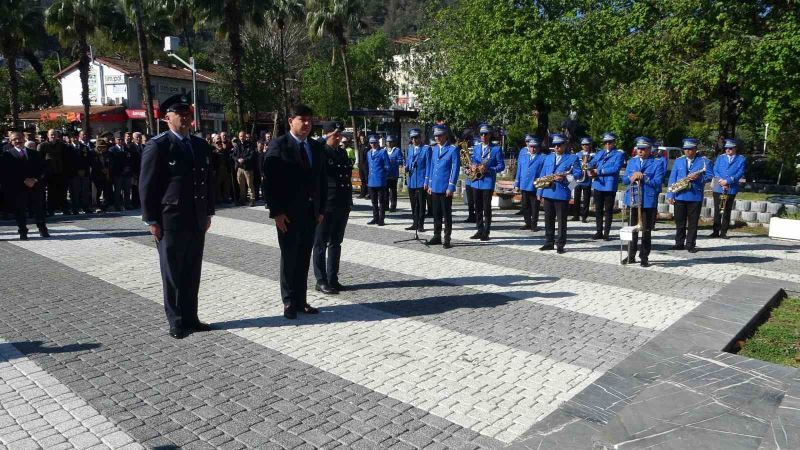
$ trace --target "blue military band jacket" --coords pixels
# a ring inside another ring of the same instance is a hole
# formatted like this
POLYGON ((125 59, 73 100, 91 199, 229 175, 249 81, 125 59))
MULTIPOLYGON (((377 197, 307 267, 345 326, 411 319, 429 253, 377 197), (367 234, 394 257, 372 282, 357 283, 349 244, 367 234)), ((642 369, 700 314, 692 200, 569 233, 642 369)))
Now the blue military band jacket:
POLYGON ((147 142, 142 154, 139 189, 144 221, 148 223, 156 223, 166 230, 202 230, 215 210, 214 202, 213 175, 211 167, 211 149, 205 140, 194 136, 190 137, 190 146, 185 145, 172 130, 158 135, 147 142))
MULTIPOLYGON (((650 158, 643 160, 636 156, 629 161, 623 179, 623 183, 628 186, 631 186, 630 176, 637 172, 642 172, 644 176, 642 183, 642 208, 656 208, 658 203, 658 196, 661 191, 663 180, 665 174, 663 166, 660 160, 650 158)), ((637 188, 628 188, 625 193, 624 201, 627 206, 631 206, 631 197, 632 190, 637 188)))
POLYGON ((391 148, 387 148, 386 152, 389 159, 390 165, 388 173, 387 178, 392 178, 394 179, 399 178, 399 167, 404 164, 404 160, 402 152, 398 147, 393 147, 391 148))
POLYGON ((705 171, 700 174, 697 179, 690 183, 690 187, 680 192, 676 193, 667 192, 666 197, 673 200, 691 202, 701 202, 703 198, 704 185, 713 178, 713 168, 708 160, 702 157, 695 157, 690 166, 686 155, 675 160, 671 171, 668 185, 671 186, 677 181, 687 176, 689 173, 699 171, 705 167, 705 171))
MULTIPOLYGON (((726 154, 722 154, 716 158, 713 169, 714 177, 725 180, 728 184, 728 194, 733 195, 738 192, 738 188, 739 180, 743 177, 745 169, 745 157, 741 155, 734 155, 731 162, 726 154)), ((723 189, 719 184, 715 184, 713 191, 716 193, 722 193, 723 189)))
POLYGON ((459 175, 460 159, 459 149, 452 145, 446 144, 443 146, 437 145, 432 148, 430 163, 428 167, 427 183, 432 192, 439 194, 455 191, 456 184, 459 175))
POLYGON ((608 150, 598 151, 592 159, 589 166, 596 170, 596 176, 592 183, 592 188, 597 191, 613 192, 617 191, 619 180, 619 175, 624 159, 624 154, 614 149, 608 150))
MULTIPOLYGON (((539 176, 541 177, 557 173, 567 172, 574 177, 580 170, 580 166, 575 155, 567 154, 561 155, 560 160, 556 165, 556 159, 558 155, 555 153, 550 153, 545 159, 539 176)), ((569 182, 566 175, 561 181, 556 181, 547 188, 538 189, 537 196, 553 200, 568 201, 571 197, 571 191, 569 187, 569 182)))
POLYGON ((515 179, 515 187, 523 191, 531 192, 535 192, 534 181, 538 178, 547 155, 543 153, 530 153, 527 147, 520 150, 517 161, 517 169, 515 179))
POLYGON ((368 164, 368 187, 373 188, 377 188, 386 187, 391 163, 387 153, 385 149, 381 148, 375 150, 371 149, 367 152, 366 156, 368 164))
POLYGON ((472 181, 471 185, 474 189, 489 190, 494 190, 496 177, 497 173, 501 172, 505 169, 505 165, 502 152, 499 146, 485 146, 482 144, 474 147, 471 159, 472 163, 477 165, 486 164, 486 171, 481 179, 472 181))
POLYGON ((427 169, 430 162, 431 152, 431 148, 427 145, 417 146, 409 145, 405 165, 405 169, 407 176, 407 181, 409 189, 416 189, 423 188, 426 182, 427 169))

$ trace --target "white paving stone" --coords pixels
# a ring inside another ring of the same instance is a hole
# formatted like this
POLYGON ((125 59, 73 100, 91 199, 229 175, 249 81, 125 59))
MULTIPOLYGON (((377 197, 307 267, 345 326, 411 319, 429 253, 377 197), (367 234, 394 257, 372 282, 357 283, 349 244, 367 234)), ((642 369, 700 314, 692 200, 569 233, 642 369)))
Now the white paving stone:
MULTIPOLYGON (((9 395, 0 401, 0 424, 11 425, 0 430, 0 448, 4 445, 10 448, 51 448, 49 437, 55 434, 62 434, 74 428, 81 428, 85 434, 73 443, 77 447, 82 447, 81 443, 86 442, 100 443, 99 436, 88 432, 86 427, 79 419, 86 410, 91 410, 94 416, 101 417, 108 428, 113 428, 116 433, 127 436, 130 443, 133 439, 53 377, 43 370, 33 361, 23 355, 8 342, 0 337, 0 387, 10 388, 9 395), (32 397, 42 401, 38 411, 28 403, 32 397)), ((106 448, 114 448, 111 444, 106 448)))

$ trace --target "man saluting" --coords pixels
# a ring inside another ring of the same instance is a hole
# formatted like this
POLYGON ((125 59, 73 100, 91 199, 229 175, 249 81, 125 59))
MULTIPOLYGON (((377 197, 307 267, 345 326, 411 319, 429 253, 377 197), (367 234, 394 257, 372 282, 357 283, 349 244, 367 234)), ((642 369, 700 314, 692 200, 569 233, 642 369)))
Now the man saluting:
POLYGON ((164 294, 164 305, 170 328, 169 335, 180 340, 193 331, 209 331, 212 327, 199 321, 197 314, 199 287, 205 235, 211 223, 211 217, 214 213, 213 187, 210 163, 211 148, 204 140, 189 134, 192 117, 188 96, 178 94, 165 100, 161 107, 165 114, 164 120, 170 129, 148 141, 143 151, 139 186, 143 217, 156 241, 159 255, 164 294))

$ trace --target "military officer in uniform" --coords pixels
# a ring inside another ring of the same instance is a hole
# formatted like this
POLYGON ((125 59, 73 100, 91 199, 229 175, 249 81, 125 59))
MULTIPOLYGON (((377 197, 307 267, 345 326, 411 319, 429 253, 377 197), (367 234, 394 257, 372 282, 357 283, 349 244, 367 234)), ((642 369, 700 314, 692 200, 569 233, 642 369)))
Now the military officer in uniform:
POLYGON ((370 225, 375 224, 379 226, 384 226, 385 215, 388 205, 388 187, 387 189, 388 178, 391 162, 385 149, 379 147, 379 140, 377 136, 373 135, 369 137, 370 148, 366 154, 368 166, 368 185, 373 211, 373 220, 367 223, 370 225))
POLYGON ((545 244, 539 249, 543 251, 557 249, 557 253, 561 254, 565 253, 565 249, 567 230, 567 221, 569 202, 571 195, 569 180, 580 173, 580 165, 576 163, 577 159, 574 154, 566 154, 567 138, 561 134, 553 134, 550 141, 555 151, 546 157, 539 177, 555 175, 554 180, 548 187, 537 189, 537 196, 542 198, 545 215, 545 244), (555 237, 556 220, 558 224, 558 238, 555 237))
POLYGON ((164 306, 170 328, 169 333, 173 338, 181 339, 193 331, 209 331, 211 327, 197 319, 198 298, 205 234, 211 224, 211 216, 215 214, 213 194, 213 177, 210 161, 212 150, 206 141, 189 133, 192 119, 190 100, 184 93, 170 97, 161 104, 161 110, 165 112, 164 120, 169 130, 149 140, 143 149, 139 187, 144 220, 155 239, 159 255, 164 294, 164 306))
POLYGON ((411 226, 406 228, 406 230, 416 230, 420 232, 425 232, 424 223, 426 211, 427 193, 424 187, 426 180, 427 169, 430 162, 431 154, 431 150, 430 146, 422 144, 423 140, 420 128, 414 128, 408 131, 411 142, 408 147, 405 169, 409 191, 409 197, 411 204, 413 222, 411 226))
POLYGON ((666 195, 668 202, 674 206, 674 216, 676 227, 675 245, 670 250, 687 250, 691 253, 697 253, 696 242, 697 228, 701 211, 703 197, 704 185, 712 179, 713 171, 710 163, 705 158, 697 156, 698 139, 690 138, 684 138, 683 143, 684 156, 676 159, 673 165, 669 180, 670 188, 679 180, 687 176, 691 182, 688 188, 675 193, 669 189, 666 195))
MULTIPOLYGON (((573 215, 572 220, 575 221, 581 220, 585 224, 587 222, 591 192, 592 179, 587 175, 583 181, 576 180, 576 185, 574 189, 574 194, 573 215)), ((592 152, 592 140, 588 137, 583 137, 580 142, 581 150, 575 154, 580 164, 585 159, 588 163, 594 156, 594 152, 592 152)))
POLYGON ((477 232, 470 238, 488 242, 491 227, 492 215, 492 207, 491 202, 495 187, 496 174, 506 169, 501 148, 491 144, 492 130, 488 124, 482 124, 479 129, 481 143, 473 149, 471 156, 472 171, 484 174, 481 178, 475 180, 471 183, 475 200, 476 224, 477 232))
MULTIPOLYGON (((628 247, 628 255, 622 260, 622 264, 635 264, 636 253, 639 252, 641 267, 649 266, 649 256, 651 248, 651 232, 654 228, 656 218, 658 199, 665 173, 661 162, 651 158, 652 143, 647 137, 639 137, 636 142, 637 156, 629 161, 623 179, 624 185, 631 186, 638 181, 638 185, 626 190, 624 201, 628 208, 641 199, 642 217, 641 231, 642 239, 641 249, 638 245, 638 231, 633 231, 633 238, 628 247), (641 198, 632 199, 632 194, 637 196, 641 198), (635 192, 641 188, 641 193, 635 192)), ((634 210, 631 215, 632 219, 630 225, 637 225, 639 221, 638 212, 634 210)))
POLYGON ((541 141, 537 136, 525 135, 526 147, 520 150, 517 161, 517 169, 515 179, 515 189, 521 191, 522 199, 522 213, 525 224, 519 229, 526 230, 539 231, 538 223, 540 204, 536 194, 536 189, 534 186, 534 180, 539 177, 544 161, 547 155, 541 152, 541 141))
POLYGON ((327 200, 325 204, 324 221, 316 228, 313 252, 313 261, 314 273, 317 281, 315 290, 328 294, 335 294, 346 288, 339 283, 338 275, 340 263, 341 247, 349 215, 353 204, 351 179, 352 173, 352 163, 349 158, 346 150, 340 147, 343 127, 338 122, 328 122, 322 125, 325 136, 325 158, 327 181, 327 200))
POLYGON ((389 171, 387 177, 387 182, 389 201, 388 212, 395 212, 397 205, 397 197, 399 173, 399 169, 404 163, 402 151, 396 146, 397 140, 392 134, 386 137, 386 152, 390 162, 389 171))
POLYGON ((745 168, 745 157, 737 154, 738 145, 736 139, 726 139, 724 145, 725 153, 717 157, 714 163, 713 168, 714 176, 718 181, 713 189, 714 210, 713 231, 710 237, 720 237, 727 240, 727 233, 730 223, 730 214, 735 202, 735 197, 738 191, 738 187, 739 181, 744 174, 745 168), (727 194, 727 200, 724 206, 724 214, 720 214, 721 204, 721 194, 727 194))
POLYGON ((618 187, 619 175, 624 159, 624 154, 616 150, 615 144, 616 136, 612 133, 608 132, 603 135, 602 141, 604 149, 597 152, 589 164, 589 176, 593 177, 592 186, 595 206, 596 232, 592 239, 603 239, 607 241, 611 240, 610 231, 612 223, 615 197, 618 187))
POLYGON ((428 245, 435 245, 442 244, 444 248, 451 248, 452 216, 452 200, 459 174, 460 158, 459 148, 448 143, 448 129, 443 125, 435 125, 433 129, 433 134, 437 143, 432 149, 431 162, 428 166, 426 187, 428 194, 432 196, 434 223, 434 237, 428 241, 428 245), (442 224, 444 220, 444 239, 442 242, 442 224))

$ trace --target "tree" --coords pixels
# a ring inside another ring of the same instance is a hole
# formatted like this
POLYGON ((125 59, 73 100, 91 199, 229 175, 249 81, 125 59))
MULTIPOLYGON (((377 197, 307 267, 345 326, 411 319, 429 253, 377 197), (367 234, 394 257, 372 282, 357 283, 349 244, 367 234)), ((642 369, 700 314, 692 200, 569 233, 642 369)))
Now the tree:
MULTIPOLYGON (((307 19, 310 31, 313 36, 321 37, 327 34, 333 37, 341 56, 349 110, 353 110, 353 99, 348 58, 348 40, 350 32, 361 25, 360 18, 363 11, 361 0, 307 0, 307 6, 308 12, 307 19)), ((354 134, 356 130, 355 117, 351 116, 351 122, 354 134)))
POLYGON ((36 44, 43 37, 43 16, 38 8, 32 8, 30 4, 22 0, 0 0, 0 11, 4 11, 0 16, 0 50, 5 57, 9 78, 9 101, 13 127, 18 127, 20 107, 19 98, 19 75, 17 71, 17 59, 36 44))
POLYGON ((57 35, 62 44, 66 46, 77 45, 79 60, 78 66, 82 89, 82 102, 84 109, 82 120, 82 129, 90 136, 90 105, 88 79, 90 67, 90 60, 88 38, 95 33, 98 27, 98 18, 103 16, 104 12, 102 0, 55 0, 45 12, 45 21, 48 31, 57 35))
POLYGON ((287 72, 286 39, 286 31, 290 23, 299 19, 303 16, 304 10, 304 3, 300 0, 274 0, 271 8, 267 11, 267 15, 271 22, 278 28, 279 52, 282 70, 281 75, 282 98, 283 116, 285 119, 288 114, 288 100, 289 94, 287 84, 288 73, 287 72))

